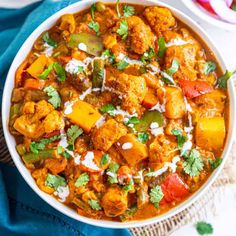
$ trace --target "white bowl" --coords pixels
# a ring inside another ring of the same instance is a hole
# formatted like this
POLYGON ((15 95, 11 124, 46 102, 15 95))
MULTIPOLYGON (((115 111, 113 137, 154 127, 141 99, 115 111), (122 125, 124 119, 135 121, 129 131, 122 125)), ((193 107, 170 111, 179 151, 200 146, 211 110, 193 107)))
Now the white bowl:
POLYGON ((214 16, 210 13, 194 0, 182 0, 182 1, 186 6, 187 8, 204 21, 205 21, 219 28, 230 31, 236 31, 236 24, 229 23, 214 16))
MULTIPOLYGON (((74 13, 89 7, 95 1, 89 0, 85 0, 71 5, 59 11, 50 17, 37 28, 28 38, 22 46, 16 56, 9 70, 4 89, 2 107, 2 117, 4 134, 10 153, 17 168, 25 180, 34 191, 43 199, 54 208, 68 216, 82 222, 102 227, 119 228, 138 227, 158 222, 174 215, 183 210, 198 199, 207 189, 209 187, 219 174, 229 154, 233 140, 233 130, 235 130, 235 123, 233 122, 235 118, 235 96, 233 88, 233 82, 229 80, 228 89, 231 103, 230 106, 230 124, 224 151, 223 154, 223 163, 219 168, 215 170, 203 186, 188 199, 176 207, 161 215, 150 219, 139 221, 122 223, 120 222, 114 222, 103 220, 98 220, 92 219, 79 215, 73 210, 59 202, 51 196, 41 191, 36 184, 30 173, 22 161, 15 148, 16 143, 14 138, 10 133, 8 129, 8 121, 11 102, 10 101, 12 89, 14 88, 14 81, 15 73, 18 67, 29 53, 34 42, 42 32, 53 26, 60 16, 66 13, 74 13)), ((215 54, 218 61, 223 70, 225 70, 225 64, 213 42, 205 32, 193 21, 187 16, 172 7, 155 0, 144 0, 139 2, 139 4, 148 5, 156 5, 168 7, 176 17, 185 23, 194 30, 197 34, 201 35, 201 37, 215 54)), ((127 3, 138 3, 134 0, 126 0, 127 3)), ((115 3, 116 0, 102 0, 105 2, 111 2, 115 3)))

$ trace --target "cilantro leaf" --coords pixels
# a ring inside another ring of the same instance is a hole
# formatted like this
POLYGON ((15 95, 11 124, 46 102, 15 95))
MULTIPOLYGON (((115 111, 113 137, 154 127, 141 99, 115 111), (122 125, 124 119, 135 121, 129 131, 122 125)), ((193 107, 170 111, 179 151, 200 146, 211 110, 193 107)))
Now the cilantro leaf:
POLYGON ((129 65, 127 61, 126 60, 127 57, 126 57, 120 61, 116 64, 117 69, 119 70, 123 70, 129 65))
POLYGON ((53 188, 56 190, 59 188, 57 187, 65 187, 66 185, 66 181, 63 177, 56 175, 48 174, 45 181, 45 185, 53 188))
POLYGON ((94 14, 96 10, 96 6, 95 3, 93 3, 90 8, 91 15, 93 20, 94 20, 94 14))
POLYGON ((115 62, 115 58, 116 59, 114 54, 111 54, 109 49, 106 49, 102 54, 103 57, 107 58, 109 62, 113 64, 115 62))
POLYGON ((132 180, 128 183, 128 184, 123 187, 123 189, 127 192, 128 192, 133 189, 134 184, 132 180))
POLYGON ((128 24, 126 20, 124 18, 122 21, 121 19, 120 25, 116 32, 120 35, 122 39, 126 39, 128 35, 128 24))
POLYGON ((157 208, 159 208, 159 204, 161 200, 164 196, 164 195, 160 186, 158 185, 154 187, 153 187, 150 192, 150 200, 154 205, 157 208))
POLYGON ((203 169, 204 164, 199 152, 195 149, 192 149, 189 155, 186 159, 183 164, 185 173, 189 174, 192 177, 198 176, 203 169))
POLYGON ((212 234, 213 232, 213 228, 211 224, 201 221, 202 222, 198 222, 196 225, 196 228, 197 232, 201 235, 212 234))
POLYGON ((210 164, 212 169, 217 169, 215 168, 219 167, 223 160, 222 158, 216 158, 215 160, 211 160, 210 158, 209 162, 210 164))
POLYGON ((235 72, 233 72, 233 73, 227 70, 226 70, 225 74, 218 78, 217 82, 220 88, 224 89, 225 91, 227 88, 227 82, 230 78, 235 72))
POLYGON ((155 56, 155 52, 153 48, 151 46, 148 51, 144 53, 142 57, 141 56, 141 60, 143 63, 150 62, 153 57, 155 56))
POLYGON ((53 108, 57 108, 60 107, 61 103, 61 99, 58 92, 57 91, 54 87, 50 85, 50 86, 45 87, 43 91, 47 93, 47 95, 51 98, 48 101, 55 107, 53 108))
POLYGON ((90 21, 92 22, 88 23, 88 27, 96 32, 97 35, 100 35, 101 34, 99 30, 100 30, 100 26, 98 22, 90 21))
POLYGON ((163 58, 164 55, 166 50, 166 45, 165 38, 163 37, 159 37, 158 40, 158 54, 157 52, 158 57, 163 58))
POLYGON ((116 115, 114 114, 115 108, 113 105, 114 104, 108 104, 104 105, 104 106, 100 108, 100 111, 103 113, 107 113, 112 116, 116 115))
POLYGON ((88 203, 92 209, 97 211, 102 209, 98 201, 96 200, 91 199, 91 200, 88 201, 88 203))
POLYGON ((129 220, 136 212, 138 209, 137 205, 134 205, 132 206, 125 211, 124 214, 121 215, 120 218, 122 222, 125 221, 129 220))
POLYGON ((127 122, 125 122, 126 125, 133 124, 138 124, 140 122, 138 118, 135 116, 131 117, 130 117, 127 122))
POLYGON ((86 172, 82 174, 77 178, 77 179, 75 183, 76 188, 77 187, 81 187, 85 185, 89 182, 89 178, 90 179, 88 174, 86 172))
POLYGON ((146 143, 146 142, 149 138, 149 134, 146 132, 140 132, 142 133, 138 133, 138 135, 137 139, 142 143, 146 143))
POLYGON ((57 79, 61 82, 65 81, 66 79, 66 74, 64 68, 58 63, 54 63, 54 67, 57 77, 57 79))
POLYGON ((236 11, 236 4, 233 4, 232 6, 232 10, 236 11))
POLYGON ((107 164, 109 161, 109 155, 108 154, 104 154, 102 155, 101 164, 102 166, 107 164))
POLYGON ((63 149, 60 145, 57 149, 57 153, 63 156, 67 159, 68 159, 72 156, 65 150, 63 150, 63 149))
POLYGON ((171 76, 178 71, 180 65, 178 61, 179 60, 173 59, 171 67, 166 70, 166 73, 171 76))
POLYGON ((74 74, 79 74, 83 72, 84 70, 83 66, 79 66, 75 69, 74 74))
POLYGON ((204 65, 204 74, 207 75, 208 75, 212 72, 216 70, 216 63, 212 61, 207 61, 204 65))
POLYGON ((125 5, 124 5, 122 9, 123 11, 123 15, 124 17, 128 17, 134 15, 135 11, 135 10, 133 6, 125 5))
POLYGON ((31 141, 30 148, 31 152, 35 154, 38 154, 39 150, 44 150, 47 144, 48 144, 60 139, 62 137, 58 136, 53 136, 47 139, 42 139, 37 142, 33 141, 32 143, 31 141))
POLYGON ((112 173, 113 176, 108 175, 110 176, 108 176, 108 180, 111 184, 118 183, 117 174, 117 172, 119 168, 119 164, 115 163, 110 163, 108 168, 107 170, 107 174, 108 172, 112 173))
POLYGON ((73 125, 67 130, 68 144, 72 146, 72 149, 74 149, 74 143, 77 138, 83 133, 83 130, 76 125, 73 125))
POLYGON ((39 76, 40 79, 45 80, 51 72, 52 71, 54 67, 54 63, 51 63, 48 67, 48 68, 43 71, 39 76))
POLYGON ((49 33, 47 32, 42 36, 42 40, 49 45, 55 48, 56 46, 57 48, 57 42, 50 38, 49 33))
POLYGON ((181 149, 182 149, 183 146, 186 140, 186 137, 182 135, 182 131, 178 129, 174 128, 176 129, 172 129, 172 134, 176 136, 177 140, 178 148, 181 149))

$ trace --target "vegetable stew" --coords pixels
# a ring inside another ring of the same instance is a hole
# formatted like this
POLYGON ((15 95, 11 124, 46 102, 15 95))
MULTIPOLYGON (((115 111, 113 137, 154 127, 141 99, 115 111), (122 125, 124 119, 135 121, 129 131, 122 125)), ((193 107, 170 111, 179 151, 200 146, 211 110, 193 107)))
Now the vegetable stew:
POLYGON ((28 56, 19 67, 15 76, 15 87, 12 92, 9 129, 16 140, 16 149, 35 180, 39 188, 75 210, 81 215, 92 218, 116 221, 127 221, 147 219, 168 211, 184 200, 201 187, 213 170, 219 166, 227 132, 227 118, 228 96, 226 90, 230 72, 223 74, 213 54, 200 38, 185 25, 173 16, 169 9, 156 6, 147 7, 139 5, 128 5, 124 3, 110 4, 96 2, 87 10, 73 14, 63 15, 52 28, 42 34, 35 42, 28 56))

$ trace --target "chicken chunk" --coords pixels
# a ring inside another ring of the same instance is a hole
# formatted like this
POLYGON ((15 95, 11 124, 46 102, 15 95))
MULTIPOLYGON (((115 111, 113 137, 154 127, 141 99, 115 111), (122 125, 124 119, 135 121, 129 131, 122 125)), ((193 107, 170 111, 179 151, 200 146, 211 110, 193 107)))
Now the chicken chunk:
POLYGON ((117 187, 112 187, 108 189, 108 190, 104 195, 102 199, 101 204, 103 208, 106 215, 106 216, 110 217, 114 217, 118 216, 122 214, 127 210, 128 206, 128 202, 127 195, 124 190, 121 189, 117 187))
POLYGON ((177 144, 176 143, 171 141, 163 135, 158 135, 150 145, 149 148, 149 166, 154 169, 157 169, 162 168, 165 162, 170 162, 175 155, 177 154, 178 150, 176 150, 177 146, 177 144))
POLYGON ((67 163, 67 159, 63 157, 62 158, 56 159, 55 158, 53 159, 50 158, 45 160, 45 167, 50 170, 53 175, 56 175, 61 172, 65 170, 67 163))
POLYGON ((113 119, 111 119, 107 121, 99 128, 95 128, 92 133, 92 137, 91 138, 95 148, 101 150, 106 151, 121 137, 127 133, 127 131, 124 125, 117 122, 113 119))
POLYGON ((144 23, 142 19, 136 16, 131 16, 126 18, 128 24, 129 30, 128 36, 128 40, 130 44, 130 50, 138 54, 142 54, 144 53, 153 45, 154 41, 154 36, 149 26, 144 23))
POLYGON ((145 96, 146 92, 146 83, 144 78, 140 76, 138 76, 128 75, 124 73, 122 73, 116 78, 112 76, 107 78, 106 82, 106 86, 115 89, 121 95, 123 100, 122 107, 123 109, 128 111, 131 114, 135 112, 138 112, 140 108, 140 104, 141 104, 145 96))
POLYGON ((171 12, 169 9, 162 7, 155 6, 153 7, 147 7, 144 12, 144 16, 152 28, 157 34, 162 34, 160 33, 169 29, 174 26, 175 26, 176 22, 174 17, 173 17, 171 12))

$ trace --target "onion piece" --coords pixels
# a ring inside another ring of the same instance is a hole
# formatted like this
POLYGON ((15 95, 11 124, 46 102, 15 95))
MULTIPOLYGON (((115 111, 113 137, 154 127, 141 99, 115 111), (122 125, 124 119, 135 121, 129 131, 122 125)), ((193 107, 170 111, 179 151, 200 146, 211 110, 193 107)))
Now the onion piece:
POLYGON ((211 0, 197 0, 198 2, 203 3, 207 3, 211 0))
POLYGON ((233 2, 233 0, 225 0, 226 3, 228 7, 232 7, 231 6, 233 2))
POLYGON ((225 0, 210 0, 210 4, 213 9, 219 17, 220 17, 224 20, 231 23, 235 23, 236 25, 236 11, 233 10, 229 8, 226 4, 225 0))

